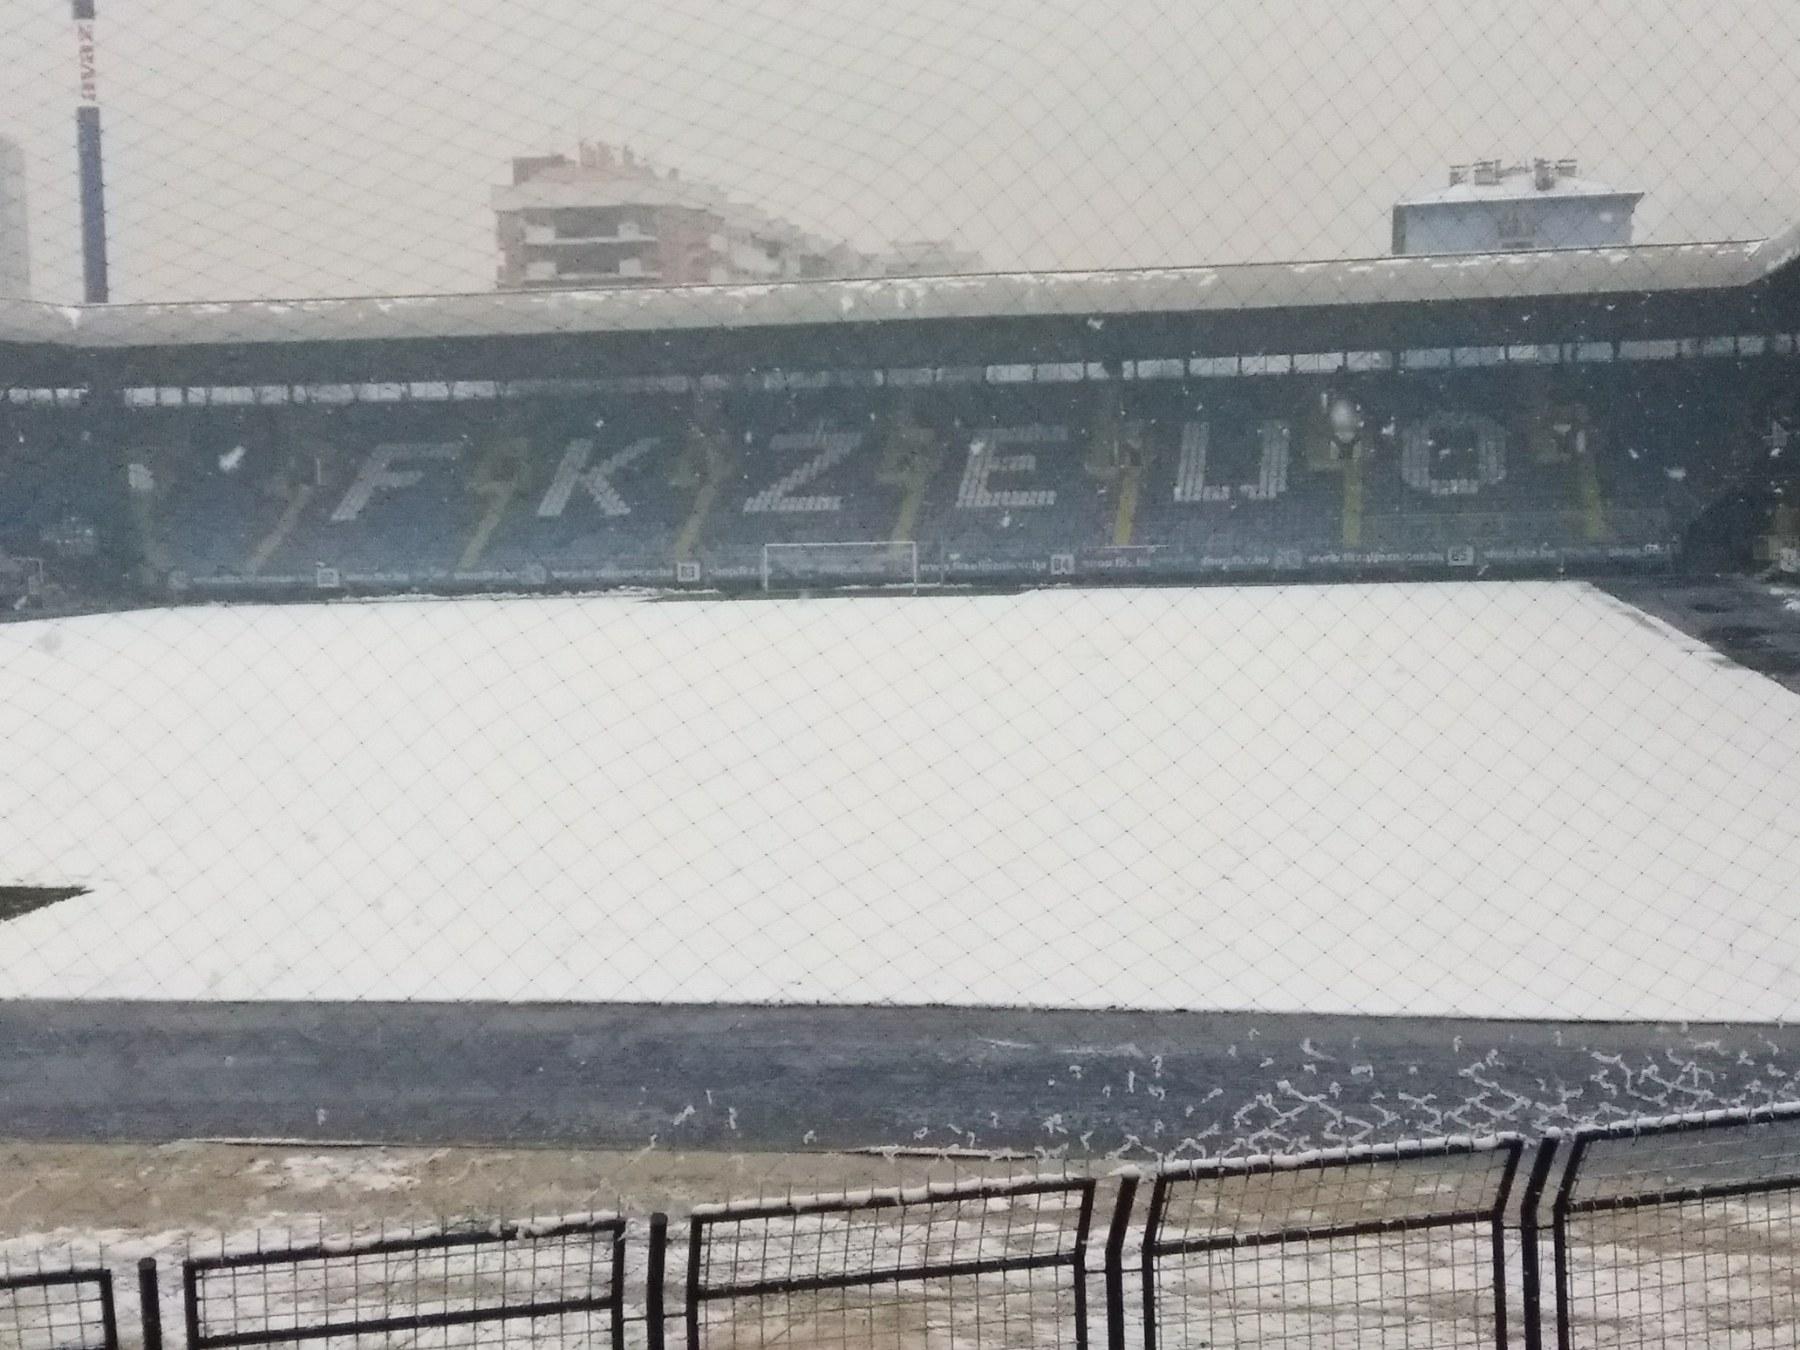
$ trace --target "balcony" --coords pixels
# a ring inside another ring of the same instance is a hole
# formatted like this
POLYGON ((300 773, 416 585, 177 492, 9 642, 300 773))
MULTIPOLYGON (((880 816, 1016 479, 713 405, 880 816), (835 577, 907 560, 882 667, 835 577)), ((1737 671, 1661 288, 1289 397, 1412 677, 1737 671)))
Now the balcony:
POLYGON ((546 246, 653 243, 657 241, 656 233, 635 226, 621 227, 617 232, 579 235, 559 233, 547 225, 528 225, 524 231, 524 244, 531 246, 546 246))
POLYGON ((647 269, 635 272, 622 272, 615 270, 563 270, 550 271, 528 270, 522 281, 528 287, 586 286, 595 285, 615 286, 660 283, 664 277, 662 271, 647 269))
POLYGON ((570 235, 558 235, 548 232, 528 231, 524 241, 528 246, 554 246, 577 245, 657 243, 657 236, 650 233, 634 233, 578 236, 570 235))

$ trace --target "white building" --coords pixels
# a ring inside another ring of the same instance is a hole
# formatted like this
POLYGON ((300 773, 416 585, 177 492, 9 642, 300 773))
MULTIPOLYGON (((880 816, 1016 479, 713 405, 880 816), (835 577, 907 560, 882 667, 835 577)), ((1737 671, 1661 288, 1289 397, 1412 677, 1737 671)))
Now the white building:
POLYGON ((21 146, 10 140, 0 136, 0 297, 25 298, 30 294, 29 237, 25 158, 21 146))
POLYGON ((845 245, 820 238, 756 208, 729 200, 719 189, 684 179, 674 170, 660 171, 626 149, 583 143, 576 161, 559 154, 514 159, 511 184, 492 190, 499 250, 498 284, 503 290, 572 287, 631 287, 862 275, 866 260, 845 245))
POLYGON ((1451 167, 1447 186, 1408 197, 1394 205, 1392 250, 1396 254, 1439 254, 1621 246, 1631 243, 1634 210, 1644 194, 1616 189, 1578 176, 1575 160, 1541 160, 1509 166, 1496 159, 1451 167))

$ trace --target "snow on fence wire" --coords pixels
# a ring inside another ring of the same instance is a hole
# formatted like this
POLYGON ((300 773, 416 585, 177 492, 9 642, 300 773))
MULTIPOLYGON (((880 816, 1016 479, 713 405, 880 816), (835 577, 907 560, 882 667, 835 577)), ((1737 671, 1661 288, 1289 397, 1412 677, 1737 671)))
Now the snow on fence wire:
MULTIPOLYGON (((1505 1209, 1524 1145, 1518 1136, 1446 1139, 1284 1156, 1197 1160, 1155 1174, 1141 1237, 1142 1335, 1145 1350, 1191 1350, 1291 1344, 1445 1350, 1506 1348, 1505 1209)), ((1113 1350, 1124 1350, 1126 1311, 1122 1272, 1134 1186, 1123 1187, 1107 1249, 1113 1350)))
POLYGON ((119 1350, 111 1273, 103 1269, 36 1270, 20 1273, 0 1265, 0 1346, 8 1350, 119 1350))
POLYGON ((561 1350, 622 1350, 625 1221, 619 1217, 596 1217, 543 1225, 503 1225, 490 1228, 187 1258, 183 1264, 183 1296, 188 1350, 326 1342, 364 1347, 429 1345, 441 1349, 498 1345, 561 1350))
MULTIPOLYGON (((690 1219, 683 1314, 687 1350, 722 1350, 779 1343, 825 1348, 894 1344, 923 1346, 1088 1347, 1086 1261, 1096 1182, 1091 1178, 1028 1178, 697 1208, 690 1219)), ((661 1253, 651 1252, 652 1271, 660 1269, 661 1253)))
POLYGON ((1541 1287, 1530 1251, 1538 1197, 1551 1174, 1553 1156, 1566 1140, 1566 1158, 1552 1202, 1550 1224, 1557 1350, 1609 1350, 1650 1345, 1800 1347, 1800 1102, 1762 1108, 1632 1120, 1549 1136, 1527 1187, 1523 1219, 1527 1242, 1526 1321, 1529 1335, 1541 1326, 1541 1287))

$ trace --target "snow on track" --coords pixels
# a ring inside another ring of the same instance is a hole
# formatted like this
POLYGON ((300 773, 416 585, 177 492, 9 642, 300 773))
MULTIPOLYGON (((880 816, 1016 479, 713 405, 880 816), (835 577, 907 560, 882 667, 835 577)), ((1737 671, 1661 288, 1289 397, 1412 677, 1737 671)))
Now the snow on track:
POLYGON ((968 1003, 1593 1018, 1778 1019, 1800 1010, 1800 700, 1588 586, 1559 583, 1466 583, 661 603, 616 596, 181 609, 0 626, 0 882, 86 883, 93 891, 0 926, 0 996, 968 1003))

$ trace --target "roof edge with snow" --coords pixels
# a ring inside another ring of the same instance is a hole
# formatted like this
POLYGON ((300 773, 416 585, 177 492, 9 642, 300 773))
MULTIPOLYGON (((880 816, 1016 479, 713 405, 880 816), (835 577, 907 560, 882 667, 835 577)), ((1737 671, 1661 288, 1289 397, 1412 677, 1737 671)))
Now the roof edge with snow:
POLYGON ((0 343, 55 344, 97 349, 168 346, 691 331, 709 329, 786 328, 901 321, 1217 312, 1729 289, 1760 281, 1800 259, 1799 223, 1766 240, 1489 254, 1417 255, 1311 262, 1059 272, 1006 272, 950 276, 797 281, 682 287, 502 292, 424 296, 69 306, 0 299, 0 343))

